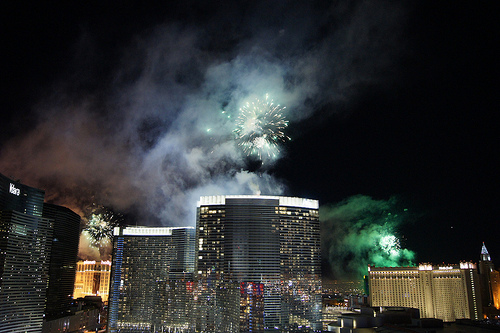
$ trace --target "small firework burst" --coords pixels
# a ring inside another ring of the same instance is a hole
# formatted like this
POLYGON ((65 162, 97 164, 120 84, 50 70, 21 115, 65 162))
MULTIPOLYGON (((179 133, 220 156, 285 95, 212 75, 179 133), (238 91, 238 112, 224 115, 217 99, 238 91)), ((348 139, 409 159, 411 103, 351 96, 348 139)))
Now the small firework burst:
POLYGON ((92 213, 88 219, 87 225, 83 230, 87 237, 90 241, 93 246, 98 247, 105 246, 109 244, 111 239, 112 239, 114 227, 118 226, 121 219, 120 215, 116 214, 111 211, 101 207, 98 211, 92 213))
POLYGON ((278 104, 274 104, 267 94, 264 100, 257 99, 253 102, 249 102, 240 109, 240 113, 237 119, 236 128, 234 131, 237 139, 245 154, 249 155, 257 155, 261 160, 265 153, 268 157, 275 157, 279 151, 279 144, 291 139, 283 133, 288 125, 288 123, 283 114, 284 107, 282 107, 278 104))

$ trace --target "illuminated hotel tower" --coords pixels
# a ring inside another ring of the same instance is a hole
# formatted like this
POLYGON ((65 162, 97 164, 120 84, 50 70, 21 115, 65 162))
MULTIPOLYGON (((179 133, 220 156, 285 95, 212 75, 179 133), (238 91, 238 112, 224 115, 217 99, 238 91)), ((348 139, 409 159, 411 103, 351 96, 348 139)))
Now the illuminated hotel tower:
POLYGON ((77 265, 73 296, 75 298, 82 298, 86 296, 101 296, 103 302, 108 302, 108 296, 110 280, 111 261, 78 261, 77 265))
POLYGON ((498 270, 494 270, 490 275, 490 279, 492 288, 492 305, 496 310, 500 310, 500 273, 498 270))
POLYGON ((50 251, 52 232, 51 220, 42 218, 44 191, 24 185, 17 181, 12 180, 0 174, 0 332, 41 332, 42 328, 48 276, 48 262, 50 251))
POLYGON ((192 332, 194 327, 194 312, 192 308, 193 290, 195 239, 195 230, 191 227, 178 228, 168 227, 127 227, 125 228, 115 228, 113 240, 113 253, 110 290, 109 299, 108 332, 192 332))
POLYGON ((489 313, 491 313, 491 309, 487 309, 492 307, 500 311, 500 272, 494 269, 494 265, 483 241, 480 258, 479 265, 479 269, 483 304, 484 308, 489 313))
POLYGON ((479 265, 479 271, 481 278, 481 285, 483 305, 486 306, 491 306, 493 301, 492 287, 491 282, 491 274, 494 270, 494 266, 490 256, 483 241, 480 258, 479 265))
POLYGON ((197 329, 202 332, 239 332, 286 331, 294 327, 320 329, 321 311, 320 232, 318 209, 318 201, 299 198, 272 196, 204 196, 199 199, 197 213, 197 269, 199 288, 199 309, 197 329))
POLYGON ((377 267, 369 266, 369 285, 371 306, 384 306, 411 307, 420 309, 420 318, 437 318, 449 323, 460 319, 470 319, 477 320, 482 319, 481 297, 479 289, 479 277, 474 263, 464 262, 459 265, 435 266, 428 264, 421 264, 417 267, 377 267))

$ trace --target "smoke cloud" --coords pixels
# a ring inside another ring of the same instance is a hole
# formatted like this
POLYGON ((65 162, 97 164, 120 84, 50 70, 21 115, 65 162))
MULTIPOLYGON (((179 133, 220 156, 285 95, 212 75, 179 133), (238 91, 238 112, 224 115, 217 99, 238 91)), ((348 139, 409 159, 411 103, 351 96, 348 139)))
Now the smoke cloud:
MULTIPOLYGON (((403 46, 401 28, 405 21, 406 10, 399 3, 341 2, 324 4, 314 2, 294 3, 264 1, 245 8, 225 7, 216 10, 213 18, 204 23, 171 20, 131 36, 126 46, 108 53, 110 60, 99 56, 107 50, 90 31, 84 31, 79 42, 75 44, 75 57, 68 74, 47 89, 46 97, 32 106, 36 114, 31 131, 18 135, 2 145, 0 152, 1 173, 18 178, 26 184, 45 189, 47 201, 66 206, 83 215, 87 207, 93 204, 105 205, 117 211, 136 214, 139 224, 194 225, 195 204, 200 195, 239 194, 287 194, 283 182, 273 175, 273 167, 280 157, 265 159, 263 166, 254 171, 249 165, 249 159, 234 140, 235 121, 239 108, 248 100, 264 97, 266 93, 278 103, 286 107, 285 116, 292 124, 313 116, 317 110, 335 110, 335 105, 349 104, 366 85, 383 86, 391 80, 390 69, 397 65, 403 46)), ((335 231, 336 235, 347 233, 343 228, 335 231)), ((293 139, 295 133, 285 133, 293 139)))
POLYGON ((380 267, 414 266, 416 254, 412 251, 402 247, 398 234, 402 225, 410 220, 411 216, 406 208, 401 208, 395 197, 385 200, 376 200, 368 196, 358 195, 349 198, 335 205, 328 205, 320 207, 320 215, 322 230, 322 246, 323 258, 329 271, 323 273, 324 275, 340 279, 360 279, 367 274, 367 268, 368 264, 380 267))
POLYGON ((82 260, 105 260, 109 259, 111 247, 109 246, 99 247, 94 245, 89 239, 89 237, 86 231, 83 231, 80 235, 78 257, 82 260))

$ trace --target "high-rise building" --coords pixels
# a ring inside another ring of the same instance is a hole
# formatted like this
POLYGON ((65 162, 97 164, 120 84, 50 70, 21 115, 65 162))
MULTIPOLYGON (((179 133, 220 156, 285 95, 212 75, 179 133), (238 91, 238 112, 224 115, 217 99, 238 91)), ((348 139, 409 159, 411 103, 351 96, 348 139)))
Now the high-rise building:
POLYGON ((289 329, 321 329, 321 292, 319 203, 315 200, 288 197, 270 196, 233 195, 235 196, 204 196, 199 199, 197 211, 197 244, 198 306, 199 311, 197 329, 202 332, 239 332, 285 331, 289 329))
POLYGON ((50 252, 52 236, 52 229, 51 220, 42 217, 44 196, 44 191, 24 185, 0 174, 0 332, 41 332, 42 328, 48 276, 48 263, 50 252))
POLYGON ((108 332, 192 332, 194 328, 194 317, 195 313, 192 308, 194 293, 193 281, 194 277, 195 230, 191 227, 178 228, 170 227, 127 227, 125 228, 115 228, 113 240, 113 252, 109 301, 108 326, 108 332))
POLYGON ((78 261, 77 264, 73 295, 74 298, 82 298, 86 296, 100 296, 103 302, 108 302, 108 296, 110 283, 111 265, 111 261, 91 261, 87 260, 85 261, 78 261))
POLYGON ((45 311, 46 319, 57 317, 66 312, 72 300, 75 278, 75 274, 78 251, 80 232, 80 216, 68 208, 52 204, 44 203, 43 208, 43 217, 50 219, 53 227, 53 231, 49 264, 49 282, 47 290, 46 305, 45 311))
POLYGON ((500 315, 500 272, 496 270, 484 242, 483 241, 479 264, 479 272, 483 310, 485 317, 491 318, 500 315))
POLYGON ((492 301, 492 305, 496 310, 500 310, 500 272, 497 270, 495 270, 490 273, 490 280, 492 288, 492 294, 493 298, 492 301))
POLYGON ((483 306, 491 306, 493 303, 493 294, 491 280, 491 274, 494 270, 494 265, 488 251, 483 241, 481 252, 479 264, 479 269, 481 288, 481 293, 483 304, 483 306))
POLYGON ((482 318, 481 296, 479 286, 479 278, 475 264, 468 262, 463 262, 458 265, 447 265, 433 266, 429 264, 421 264, 417 267, 377 267, 369 266, 369 285, 371 306, 386 306, 411 307, 419 309, 421 318, 433 318, 440 319, 446 322, 452 322, 458 319, 469 319, 478 320, 482 318))

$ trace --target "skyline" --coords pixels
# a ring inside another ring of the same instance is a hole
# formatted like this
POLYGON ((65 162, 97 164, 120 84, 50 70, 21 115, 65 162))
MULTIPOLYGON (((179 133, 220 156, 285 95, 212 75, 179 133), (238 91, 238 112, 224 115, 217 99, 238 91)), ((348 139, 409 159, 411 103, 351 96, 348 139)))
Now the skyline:
MULTIPOLYGON (((256 193, 318 199, 322 210, 360 214, 366 222, 362 227, 384 225, 383 215, 395 211, 405 212, 390 230, 401 242, 402 247, 416 252, 416 261, 449 262, 478 261, 483 240, 497 267, 500 262, 498 223, 497 128, 494 116, 498 106, 498 68, 493 50, 498 26, 487 3, 456 6, 446 2, 371 3, 358 1, 266 4, 241 2, 211 6, 194 2, 145 7, 132 5, 85 8, 75 4, 58 7, 14 8, 6 22, 9 61, 3 64, 7 86, 0 106, 8 111, 1 124, 0 173, 22 180, 23 184, 44 189, 49 202, 67 206, 83 215, 92 204, 110 207, 148 225, 193 226, 196 200, 202 195, 256 193), (285 108, 287 142, 280 143, 280 156, 260 163, 257 157, 244 155, 232 137, 235 116, 246 101, 268 95, 285 108), (357 198, 371 205, 368 213, 353 206, 357 198)), ((347 233, 360 215, 340 218, 347 233)))

